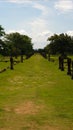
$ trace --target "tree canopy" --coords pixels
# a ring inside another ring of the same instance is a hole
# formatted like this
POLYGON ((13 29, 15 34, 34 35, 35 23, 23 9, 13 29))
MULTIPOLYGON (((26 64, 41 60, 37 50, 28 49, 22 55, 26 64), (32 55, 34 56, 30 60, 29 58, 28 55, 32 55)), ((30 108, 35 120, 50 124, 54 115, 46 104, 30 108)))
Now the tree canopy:
POLYGON ((4 28, 0 25, 0 54, 3 54, 4 44, 3 40, 2 39, 2 38, 5 34, 4 28))
POLYGON ((50 53, 55 54, 63 54, 61 55, 73 53, 73 38, 72 37, 67 35, 68 34, 61 33, 63 34, 56 35, 58 34, 55 34, 47 39, 47 40, 51 42, 44 48, 48 51, 50 51, 50 53))
POLYGON ((5 33, 4 29, 0 24, 0 38, 5 35, 5 33))
POLYGON ((23 35, 17 32, 8 34, 5 34, 4 28, 0 25, 0 54, 5 55, 14 56, 21 55, 25 55, 27 59, 29 56, 30 58, 30 54, 31 56, 33 52, 33 47, 32 40, 29 36, 25 35, 23 35))
POLYGON ((21 35, 20 33, 16 32, 15 33, 11 33, 6 35, 5 38, 5 44, 8 46, 10 54, 13 55, 26 55, 27 57, 28 53, 31 53, 33 50, 32 41, 31 43, 31 38, 29 36, 25 35, 21 35))

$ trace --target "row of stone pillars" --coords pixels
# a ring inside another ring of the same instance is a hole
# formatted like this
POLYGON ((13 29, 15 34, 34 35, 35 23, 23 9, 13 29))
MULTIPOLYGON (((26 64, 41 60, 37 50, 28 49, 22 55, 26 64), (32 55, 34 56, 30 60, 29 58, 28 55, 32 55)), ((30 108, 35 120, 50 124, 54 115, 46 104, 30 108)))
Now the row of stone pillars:
MULTIPOLYGON (((73 78, 73 60, 72 62, 71 58, 67 58, 67 63, 66 61, 67 65, 67 75, 71 75, 72 80, 73 78)), ((61 69, 61 71, 64 71, 64 65, 65 61, 64 63, 64 57, 63 56, 59 56, 59 69, 61 69)))

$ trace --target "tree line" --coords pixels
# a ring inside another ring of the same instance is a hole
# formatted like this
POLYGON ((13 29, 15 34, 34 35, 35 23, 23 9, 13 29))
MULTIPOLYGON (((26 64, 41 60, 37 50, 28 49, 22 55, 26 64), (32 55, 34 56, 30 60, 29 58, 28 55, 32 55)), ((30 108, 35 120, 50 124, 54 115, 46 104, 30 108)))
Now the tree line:
POLYGON ((56 34, 52 35, 54 36, 48 37, 47 41, 51 42, 46 46, 45 45, 44 50, 46 53, 55 54, 53 55, 57 54, 64 55, 64 56, 69 54, 73 54, 73 37, 72 37, 67 34, 61 33, 63 34, 58 34, 60 35, 56 34))
POLYGON ((33 48, 32 40, 29 36, 25 35, 23 35, 17 32, 8 34, 5 33, 4 29, 0 24, 0 54, 4 56, 16 56, 16 57, 20 55, 21 55, 21 61, 23 61, 23 55, 27 56, 25 57, 28 58, 34 53, 33 48))
MULTIPOLYGON (((8 34, 5 33, 4 29, 0 24, 0 54, 4 56, 14 56, 18 57, 16 56, 21 55, 21 62, 23 59, 23 55, 27 56, 25 57, 28 58, 37 51, 33 50, 33 47, 32 40, 29 36, 25 35, 23 35, 17 32, 8 34)), ((47 38, 47 41, 49 41, 49 44, 47 45, 42 49, 38 49, 37 53, 38 52, 41 53, 46 59, 46 54, 59 54, 64 55, 64 56, 69 54, 73 54, 73 37, 72 37, 67 34, 61 33, 63 34, 55 34, 52 36, 47 38)))

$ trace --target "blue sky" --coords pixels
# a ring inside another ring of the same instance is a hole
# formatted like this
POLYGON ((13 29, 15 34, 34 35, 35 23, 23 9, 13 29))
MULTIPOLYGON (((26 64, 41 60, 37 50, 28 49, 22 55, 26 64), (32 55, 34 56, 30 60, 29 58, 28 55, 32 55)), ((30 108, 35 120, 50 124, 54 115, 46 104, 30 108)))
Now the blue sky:
POLYGON ((32 38, 33 46, 35 48, 42 48, 46 46, 48 44, 47 39, 47 38, 55 33, 59 34, 62 33, 66 33, 72 36, 73 36, 73 0, 0 0, 0 25, 4 28, 6 33, 17 32, 27 35, 32 38))

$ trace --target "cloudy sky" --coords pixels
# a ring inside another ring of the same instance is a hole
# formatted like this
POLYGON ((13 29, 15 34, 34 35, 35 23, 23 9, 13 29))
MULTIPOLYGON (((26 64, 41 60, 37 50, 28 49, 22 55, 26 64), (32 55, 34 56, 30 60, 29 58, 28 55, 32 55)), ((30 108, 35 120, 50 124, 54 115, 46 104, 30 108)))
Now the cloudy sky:
POLYGON ((34 43, 34 48, 42 48, 46 46, 48 44, 47 39, 47 38, 55 33, 59 34, 62 33, 68 33, 69 35, 73 35, 73 0, 0 0, 0 23, 7 33, 14 32, 19 32, 26 35, 30 36, 32 39, 33 45, 34 43))

